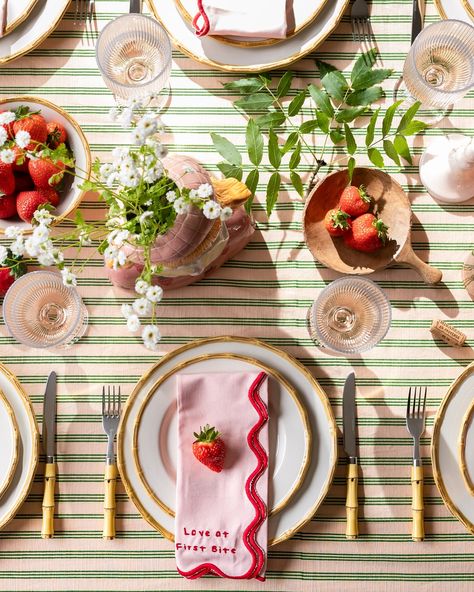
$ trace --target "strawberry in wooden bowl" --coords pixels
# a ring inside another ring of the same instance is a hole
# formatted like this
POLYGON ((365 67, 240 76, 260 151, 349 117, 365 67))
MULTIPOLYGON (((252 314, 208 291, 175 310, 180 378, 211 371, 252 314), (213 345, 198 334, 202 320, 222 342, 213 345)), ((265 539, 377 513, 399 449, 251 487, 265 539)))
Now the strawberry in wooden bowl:
POLYGON ((85 192, 79 188, 83 179, 89 176, 91 161, 89 145, 79 125, 68 113, 47 100, 28 96, 12 99, 0 99, 0 235, 8 226, 15 225, 27 234, 31 229, 31 219, 39 205, 50 204, 55 217, 54 224, 70 216, 80 203, 85 192), (80 177, 74 176, 75 171, 80 177))

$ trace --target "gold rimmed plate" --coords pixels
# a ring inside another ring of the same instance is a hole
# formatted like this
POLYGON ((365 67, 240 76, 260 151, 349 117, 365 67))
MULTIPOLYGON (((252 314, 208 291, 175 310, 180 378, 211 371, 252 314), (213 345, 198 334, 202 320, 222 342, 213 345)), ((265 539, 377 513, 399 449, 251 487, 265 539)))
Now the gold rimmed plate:
POLYGON ((184 374, 199 374, 215 373, 224 375, 233 372, 248 372, 264 370, 269 375, 269 459, 269 497, 268 501, 269 515, 275 514, 282 510, 300 488, 309 467, 312 441, 310 428, 306 412, 295 390, 281 374, 254 358, 226 353, 205 354, 179 363, 156 381, 143 400, 135 422, 133 439, 135 468, 149 494, 160 507, 171 516, 175 516, 177 443, 176 376, 184 374))
MULTIPOLYGON (((288 3, 287 13, 288 33, 285 39, 268 39, 230 36, 214 35, 212 38, 226 44, 243 47, 255 47, 273 45, 294 37, 296 35, 315 20, 324 7, 328 0, 314 0, 312 3, 307 0, 294 0, 288 3)), ((197 4, 196 0, 175 0, 176 5, 183 18, 189 26, 192 26, 193 17, 197 10, 197 4)))
POLYGON ((471 414, 474 398, 474 362, 468 366, 452 384, 441 404, 435 419, 431 449, 431 454, 434 479, 445 504, 454 516, 458 518, 470 532, 474 534, 474 511, 473 494, 469 482, 474 475, 473 458, 470 451, 461 456, 460 451, 464 446, 463 442, 472 441, 472 436, 470 427, 472 423, 471 414), (462 460, 464 457, 464 467, 462 460))
POLYGON ((0 456, 0 499, 10 485, 17 467, 20 453, 19 446, 19 435, 18 426, 12 406, 2 390, 0 390, 0 438, 2 454, 0 456))
MULTIPOLYGON (((281 375, 296 392, 306 412, 312 437, 311 456, 308 468, 299 488, 285 507, 270 516, 268 522, 269 544, 274 545, 291 537, 311 519, 327 493, 331 484, 337 460, 337 431, 330 404, 324 392, 306 368, 293 358, 281 350, 254 339, 239 337, 222 336, 192 342, 167 354, 144 375, 131 394, 124 409, 117 437, 118 462, 122 480, 128 494, 146 520, 170 540, 174 540, 174 517, 164 510, 149 493, 137 469, 134 456, 134 430, 138 415, 145 399, 155 383, 178 365, 198 357, 219 354, 241 356, 255 360, 281 375)), ((170 430, 162 432, 171 434, 170 430)))
POLYGON ((190 57, 201 63, 229 72, 242 72, 254 73, 272 69, 285 67, 296 61, 312 51, 328 37, 338 24, 350 0, 335 0, 324 5, 321 11, 314 20, 292 37, 275 44, 253 47, 224 44, 209 36, 202 38, 197 37, 189 24, 182 16, 174 0, 146 0, 153 13, 165 29, 176 47, 190 57))
POLYGON ((472 25, 474 21, 474 0, 434 0, 436 8, 443 19, 455 19, 464 21, 472 25))
POLYGON ((9 0, 7 4, 6 27, 5 25, 4 36, 10 33, 27 19, 38 1, 39 0, 9 0))
POLYGON ((474 410, 474 394, 472 401, 465 414, 461 427, 459 442, 459 464, 466 487, 474 497, 474 410))

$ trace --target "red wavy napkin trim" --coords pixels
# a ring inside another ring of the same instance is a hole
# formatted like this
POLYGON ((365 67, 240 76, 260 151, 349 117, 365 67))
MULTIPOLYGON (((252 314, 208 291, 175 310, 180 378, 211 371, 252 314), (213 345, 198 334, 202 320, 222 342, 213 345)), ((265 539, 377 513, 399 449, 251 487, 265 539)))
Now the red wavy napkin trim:
POLYGON ((205 36, 209 33, 210 29, 210 22, 208 17, 204 9, 203 5, 202 0, 197 0, 198 8, 199 12, 195 16, 192 22, 194 28, 197 36, 205 36), (199 26, 199 21, 202 17, 203 24, 199 26))
POLYGON ((223 577, 234 579, 249 579, 254 578, 264 582, 264 577, 260 575, 265 563, 265 554, 256 539, 258 530, 267 517, 267 508, 257 491, 256 486, 258 481, 268 467, 268 455, 260 443, 258 436, 262 428, 268 422, 268 410, 261 398, 259 389, 268 376, 265 372, 261 372, 250 387, 248 395, 250 401, 258 413, 259 419, 249 432, 247 436, 247 442, 257 459, 257 466, 246 481, 245 491, 249 500, 255 508, 255 517, 245 530, 243 536, 243 542, 252 556, 252 563, 249 569, 245 574, 238 576, 227 575, 213 563, 206 563, 186 572, 177 569, 181 575, 189 579, 196 579, 211 573, 223 577))

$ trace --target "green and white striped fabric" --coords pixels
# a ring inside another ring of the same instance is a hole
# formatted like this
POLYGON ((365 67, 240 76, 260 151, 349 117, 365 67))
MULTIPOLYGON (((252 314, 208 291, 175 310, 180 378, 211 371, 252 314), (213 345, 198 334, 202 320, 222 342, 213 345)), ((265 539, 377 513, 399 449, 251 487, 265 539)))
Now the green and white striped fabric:
MULTIPOLYGON (((121 384, 123 393, 129 393, 140 376, 160 357, 144 349, 137 338, 127 332, 120 317, 120 305, 131 300, 132 294, 113 289, 105 278, 99 257, 88 262, 78 286, 90 313, 90 330, 78 345, 61 355, 22 348, 9 338, 3 325, 0 334, 0 359, 18 376, 31 398, 41 423, 42 397, 46 376, 53 367, 59 375, 58 438, 59 471, 55 538, 46 542, 40 538, 42 486, 41 467, 30 495, 14 519, 0 534, 0 589, 5 592, 37 590, 90 591, 247 590, 340 592, 438 590, 460 592, 474 589, 474 539, 446 509, 435 486, 430 468, 429 447, 434 414, 449 385, 473 357, 469 346, 459 351, 433 339, 428 329, 433 318, 445 319, 469 335, 468 344, 473 345, 474 303, 463 288, 461 278, 462 261, 473 244, 473 203, 440 207, 422 189, 415 165, 402 171, 387 166, 414 201, 413 245, 419 256, 443 270, 445 282, 435 287, 425 286, 415 272, 400 265, 372 276, 390 297, 393 307, 393 326, 382 344, 366 355, 350 359, 332 357, 319 351, 308 338, 304 320, 310 303, 337 274, 314 262, 304 244, 301 229, 302 201, 285 187, 275 212, 267 222, 262 205, 257 206, 258 230, 247 248, 225 266, 194 286, 166 294, 160 312, 163 340, 160 355, 195 338, 226 334, 257 337, 294 355, 310 368, 330 397, 337 420, 341 421, 341 391, 346 374, 354 367, 357 376, 362 474, 360 536, 354 543, 345 540, 345 465, 341 459, 329 494, 314 519, 290 541, 270 550, 267 583, 226 581, 209 578, 188 583, 176 573, 173 546, 150 527, 118 486, 117 539, 105 542, 101 539, 103 474, 105 443, 100 421, 100 386, 105 383, 121 384), (426 466, 426 542, 411 543, 410 440, 405 428, 404 409, 409 385, 429 386, 427 431, 421 445, 426 466)), ((90 141, 94 155, 106 160, 112 148, 127 143, 127 134, 106 118, 113 101, 97 70, 94 55, 96 32, 87 34, 75 25, 73 7, 56 30, 36 51, 0 68, 0 88, 3 97, 31 94, 51 99, 76 117, 90 141)), ((234 75, 212 71, 174 50, 171 104, 164 117, 168 132, 164 139, 171 151, 193 154, 214 172, 218 161, 208 134, 212 130, 227 136, 239 147, 244 147, 243 119, 232 107, 230 93, 221 86, 234 75)), ((386 86, 389 99, 410 43, 411 0, 372 0, 372 23, 384 64, 395 69, 386 86)), ((351 40, 348 12, 334 34, 313 54, 294 66, 301 83, 314 79, 316 56, 349 71, 358 47, 351 40)), ((426 140, 454 127, 472 133, 474 98, 472 91, 442 124, 414 141, 419 156, 426 140)), ((98 29, 128 8, 127 0, 96 0, 98 29)), ((102 205, 88 197, 82 207, 87 218, 103 217, 102 205)), ((433 3, 428 3, 428 23, 438 19, 433 3)), ((309 173, 310 166, 302 164, 301 174, 309 173)))

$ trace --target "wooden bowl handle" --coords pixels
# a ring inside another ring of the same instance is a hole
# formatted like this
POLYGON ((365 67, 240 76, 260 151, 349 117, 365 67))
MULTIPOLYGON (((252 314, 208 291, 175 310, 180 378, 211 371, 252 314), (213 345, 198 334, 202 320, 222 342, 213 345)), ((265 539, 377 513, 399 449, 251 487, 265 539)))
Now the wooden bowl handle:
POLYGON ((426 284, 436 284, 440 282, 442 278, 442 272, 436 268, 432 267, 424 262, 416 255, 411 246, 406 245, 395 258, 395 261, 405 263, 417 271, 426 284))

